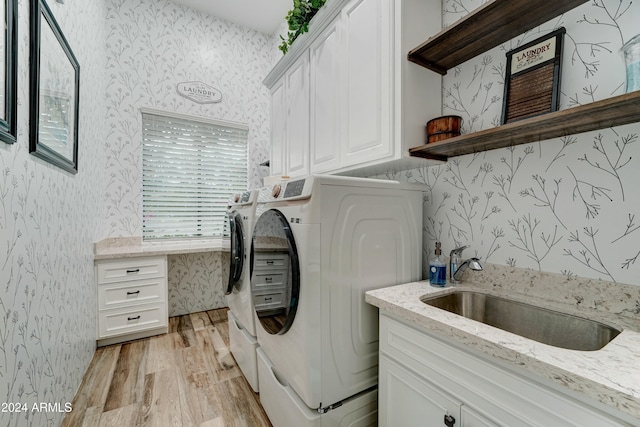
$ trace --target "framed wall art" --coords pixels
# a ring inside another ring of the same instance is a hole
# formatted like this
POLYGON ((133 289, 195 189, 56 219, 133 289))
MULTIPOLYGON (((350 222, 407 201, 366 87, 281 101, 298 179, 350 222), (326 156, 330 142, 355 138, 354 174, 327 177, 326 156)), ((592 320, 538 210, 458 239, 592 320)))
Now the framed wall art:
POLYGON ((16 142, 17 112, 17 22, 18 0, 0 0, 0 14, 3 16, 0 19, 0 29, 5 36, 3 41, 0 45, 0 134, 0 139, 6 143, 12 144, 16 142))
POLYGON ((502 120, 503 124, 555 111, 559 108, 560 83, 563 37, 566 31, 564 26, 529 43, 507 52, 507 59, 502 120))
POLYGON ((48 6, 44 0, 31 0, 30 91, 31 95, 30 116, 30 153, 74 174, 78 171, 78 130, 80 69, 79 64, 48 6))

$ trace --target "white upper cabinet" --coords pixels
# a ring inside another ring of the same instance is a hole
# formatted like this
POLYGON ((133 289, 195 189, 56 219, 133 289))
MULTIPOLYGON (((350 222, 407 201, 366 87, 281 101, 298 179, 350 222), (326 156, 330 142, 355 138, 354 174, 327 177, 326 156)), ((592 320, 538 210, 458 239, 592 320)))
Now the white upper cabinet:
POLYGON ((341 104, 343 108, 342 137, 342 166, 350 166, 390 157, 393 153, 393 140, 391 131, 392 119, 392 87, 393 63, 391 53, 391 46, 393 37, 391 32, 393 3, 387 0, 356 0, 348 3, 341 14, 344 39, 342 53, 343 75, 341 104))
MULTIPOLYGON (((287 130, 284 147, 284 173, 295 177, 305 173, 347 173, 369 169, 372 174, 381 167, 399 170, 427 164, 425 160, 408 157, 408 148, 425 143, 425 122, 441 114, 441 76, 407 60, 407 52, 415 45, 441 30, 441 1, 430 0, 329 0, 310 23, 310 31, 300 37, 265 79, 264 84, 272 90, 272 96, 280 96, 276 89, 282 79, 286 79, 286 99, 298 100, 296 111, 284 115, 287 130), (294 77, 296 67, 301 67, 300 58, 308 58, 308 85, 290 84, 289 79, 294 77), (308 102, 307 121, 302 118, 305 95, 308 102), (306 124, 308 132, 306 140, 301 136, 306 124), (306 92, 301 95, 288 92, 299 89, 306 92), (287 122, 295 119, 298 123, 291 125, 287 122)), ((277 161, 272 160, 271 174, 280 174, 277 161)), ((276 138, 280 129, 272 129, 272 144, 281 144, 276 138)), ((273 152, 273 156, 279 154, 277 146, 273 152)))
POLYGON ((291 67, 287 72, 271 89, 271 147, 270 170, 271 175, 277 175, 304 176, 309 174, 309 64, 308 55, 302 55, 291 67))
POLYGON ((340 73, 340 44, 339 19, 326 29, 315 41, 310 48, 310 151, 310 173, 325 173, 340 168, 340 144, 341 140, 340 131, 341 116, 340 99, 341 94, 340 73))
POLYGON ((284 78, 271 88, 271 145, 270 170, 272 175, 283 175, 285 171, 284 163, 285 131, 285 126, 286 106, 285 99, 284 78))
POLYGON ((287 113, 286 117, 285 158, 285 173, 293 177, 309 175, 309 58, 307 52, 294 64, 286 75, 286 91, 285 96, 287 113))

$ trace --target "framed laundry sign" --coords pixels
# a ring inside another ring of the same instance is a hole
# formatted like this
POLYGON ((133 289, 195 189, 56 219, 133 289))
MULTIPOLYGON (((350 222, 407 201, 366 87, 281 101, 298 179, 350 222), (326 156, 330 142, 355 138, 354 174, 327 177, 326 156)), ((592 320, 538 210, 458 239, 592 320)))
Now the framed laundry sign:
POLYGON ((176 89, 178 94, 197 103, 201 104, 218 103, 222 101, 222 93, 217 89, 205 83, 198 81, 191 81, 189 82, 181 82, 177 84, 176 89))
POLYGON ((562 58, 563 37, 566 31, 563 26, 551 33, 510 51, 506 53, 507 58, 502 119, 503 124, 559 110, 559 105, 561 64, 562 58))

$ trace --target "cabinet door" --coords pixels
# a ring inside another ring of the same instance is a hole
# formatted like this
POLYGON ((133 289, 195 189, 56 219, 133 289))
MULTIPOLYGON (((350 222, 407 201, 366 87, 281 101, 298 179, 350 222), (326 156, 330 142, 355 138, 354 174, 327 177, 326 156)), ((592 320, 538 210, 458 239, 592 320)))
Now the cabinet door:
POLYGON ((397 364, 391 359, 381 354, 379 362, 379 425, 391 427, 401 426, 406 427, 422 427, 426 426, 435 427, 445 426, 444 421, 445 414, 455 418, 455 427, 460 426, 459 419, 461 404, 420 377, 397 364))
POLYGON ((393 63, 391 54, 392 26, 392 7, 395 2, 387 0, 352 0, 342 11, 342 36, 344 77, 343 75, 342 116, 343 120, 342 135, 342 167, 384 158, 393 154, 393 147, 391 135, 393 93, 392 89, 393 63))
POLYGON ((340 81, 340 47, 339 30, 340 18, 328 27, 318 38, 310 48, 310 86, 311 108, 310 151, 310 169, 311 173, 329 172, 340 167, 340 97, 341 92, 340 81))
POLYGON ((290 177, 308 175, 309 169, 309 57, 307 52, 301 56, 291 68, 285 77, 286 81, 286 103, 287 107, 286 128, 285 171, 290 177))
POLYGON ((284 166, 284 150, 286 142, 285 140, 286 134, 285 130, 286 110, 285 97, 284 78, 272 88, 271 97, 271 136, 270 175, 282 175, 285 173, 284 166))
POLYGON ((464 404, 461 409, 461 426, 466 427, 499 427, 499 425, 489 420, 485 417, 477 412, 472 408, 464 404))

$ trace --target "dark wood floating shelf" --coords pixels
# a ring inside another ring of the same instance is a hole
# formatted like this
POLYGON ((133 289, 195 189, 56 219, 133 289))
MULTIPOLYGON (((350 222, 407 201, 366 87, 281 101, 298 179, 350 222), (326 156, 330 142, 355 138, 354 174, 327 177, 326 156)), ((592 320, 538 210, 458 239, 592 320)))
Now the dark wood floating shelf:
POLYGON ((409 52, 408 56, 409 60, 441 74, 446 74, 448 70, 497 46, 541 24, 586 2, 588 0, 557 0, 551 1, 529 0, 493 0, 483 5, 462 19, 435 35, 419 46, 409 52))
POLYGON ((411 156, 437 160, 445 160, 450 157, 528 143, 616 126, 623 125, 640 121, 640 90, 602 100, 510 123, 497 127, 459 136, 446 140, 414 147, 409 150, 411 156))

